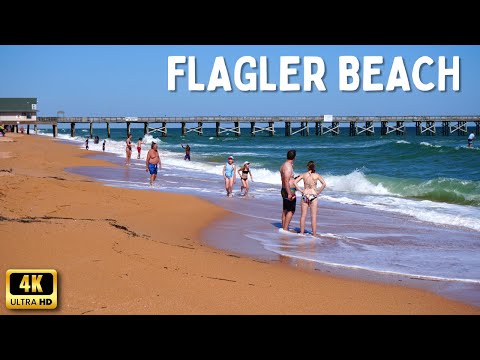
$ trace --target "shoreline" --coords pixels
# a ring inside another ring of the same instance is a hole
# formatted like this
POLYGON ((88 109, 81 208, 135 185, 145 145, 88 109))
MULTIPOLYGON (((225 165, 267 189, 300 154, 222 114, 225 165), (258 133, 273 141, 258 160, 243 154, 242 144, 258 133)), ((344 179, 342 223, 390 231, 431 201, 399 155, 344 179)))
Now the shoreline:
MULTIPOLYGON (((207 246, 200 239, 202 230, 208 224, 224 218, 229 212, 194 195, 188 195, 114 188, 65 171, 66 167, 89 166, 116 166, 105 161, 89 158, 93 151, 86 151, 42 136, 14 134, 14 142, 0 143, 0 153, 9 153, 2 160, 1 169, 13 169, 1 172, 4 187, 8 187, 9 191, 0 190, 5 200, 0 207, 0 215, 10 221, 0 221, 0 231, 9 235, 0 243, 1 262, 5 271, 9 268, 55 267, 61 276, 59 309, 41 313, 70 314, 480 314, 480 308, 444 298, 430 292, 406 287, 375 283, 298 270, 284 264, 267 263, 207 246), (27 217, 39 222, 21 223, 27 217), (31 147, 39 160, 32 158, 31 147), (7 240, 16 237, 15 243, 7 240), (24 251, 34 249, 34 254, 24 251), (15 161, 21 155, 22 162, 15 161)), ((2 314, 39 313, 35 311, 6 310, 3 305, 2 314)), ((5 298, 3 293, 0 301, 4 302, 5 298)))

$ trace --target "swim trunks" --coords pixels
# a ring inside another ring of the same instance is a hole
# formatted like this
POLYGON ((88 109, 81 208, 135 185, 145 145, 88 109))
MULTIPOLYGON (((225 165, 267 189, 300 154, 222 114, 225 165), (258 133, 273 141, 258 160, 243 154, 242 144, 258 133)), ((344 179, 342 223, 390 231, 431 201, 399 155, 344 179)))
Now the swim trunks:
POLYGON ((157 174, 158 169, 158 165, 156 164, 148 164, 149 171, 151 175, 156 174, 157 174))
POLYGON ((187 160, 187 158, 190 162, 190 156, 191 155, 187 154, 184 156, 184 160, 187 160))
MULTIPOLYGON (((288 194, 285 188, 283 188, 281 189, 281 193, 283 200, 283 210, 294 213, 296 209, 296 197, 293 197, 290 201, 288 198, 288 194)), ((295 194, 295 188, 291 188, 291 193, 295 194)))

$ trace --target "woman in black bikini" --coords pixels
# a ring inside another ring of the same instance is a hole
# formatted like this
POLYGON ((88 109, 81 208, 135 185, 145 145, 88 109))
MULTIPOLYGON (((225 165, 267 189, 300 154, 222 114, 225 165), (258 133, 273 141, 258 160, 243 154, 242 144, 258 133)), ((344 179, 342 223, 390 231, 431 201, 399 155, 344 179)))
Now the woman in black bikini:
POLYGON ((313 161, 309 161, 307 166, 308 171, 295 178, 294 182, 296 189, 302 193, 301 211, 300 228, 300 234, 304 234, 306 218, 309 207, 310 208, 312 231, 312 235, 316 236, 316 219, 318 204, 317 196, 323 191, 326 186, 326 184, 322 176, 315 172, 315 164, 313 161), (298 187, 298 183, 303 179, 304 186, 303 190, 298 187), (321 184, 321 186, 317 191, 317 184, 318 180, 321 184))
POLYGON ((132 134, 129 134, 127 139, 126 142, 126 165, 130 165, 130 161, 132 153, 132 144, 131 137, 132 139, 132 134))
POLYGON ((245 196, 248 194, 249 188, 248 180, 248 176, 250 173, 250 178, 253 183, 253 178, 252 173, 249 167, 250 163, 251 162, 245 161, 243 165, 238 171, 238 173, 241 179, 242 184, 241 187, 241 193, 245 188, 245 192, 241 195, 245 196))

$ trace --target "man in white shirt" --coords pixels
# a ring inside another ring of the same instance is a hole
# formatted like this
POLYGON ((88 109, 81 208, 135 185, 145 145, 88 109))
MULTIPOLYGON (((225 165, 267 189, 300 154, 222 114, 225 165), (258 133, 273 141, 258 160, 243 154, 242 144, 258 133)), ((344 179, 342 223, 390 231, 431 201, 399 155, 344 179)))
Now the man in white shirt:
POLYGON ((472 132, 468 137, 468 142, 467 146, 468 148, 472 148, 473 146, 473 142, 475 138, 475 134, 472 132))

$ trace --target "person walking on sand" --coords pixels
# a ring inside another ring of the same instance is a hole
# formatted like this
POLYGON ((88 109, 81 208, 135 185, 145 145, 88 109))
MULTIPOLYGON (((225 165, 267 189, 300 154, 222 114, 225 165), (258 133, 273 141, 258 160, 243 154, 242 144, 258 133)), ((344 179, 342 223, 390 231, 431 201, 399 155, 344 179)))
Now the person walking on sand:
POLYGON ((233 156, 229 156, 226 164, 224 165, 223 170, 223 175, 225 182, 225 188, 227 192, 227 196, 229 197, 233 197, 233 185, 235 184, 236 180, 236 166, 234 163, 234 158, 233 156))
POLYGON ((190 147, 188 143, 185 147, 182 143, 181 145, 184 150, 185 148, 185 153, 184 160, 188 160, 188 161, 192 160, 190 158, 190 147))
POLYGON ((475 135, 473 132, 468 136, 467 143, 467 147, 469 148, 473 148, 473 142, 475 139, 475 135))
POLYGON ((295 188, 302 193, 300 228, 300 234, 304 234, 307 213, 309 207, 310 209, 312 232, 312 236, 316 235, 317 220, 318 198, 319 194, 323 191, 326 186, 326 183, 320 174, 316 173, 314 161, 309 161, 307 165, 307 172, 304 173, 298 176, 294 181, 295 188), (298 183, 303 180, 304 186, 303 190, 299 188, 298 183), (317 190, 317 183, 321 182, 321 187, 317 190))
POLYGON ((102 146, 102 150, 105 151, 106 144, 106 140, 104 140, 102 146))
POLYGON ((137 159, 140 159, 141 152, 142 148, 141 145, 146 143, 141 139, 143 138, 139 138, 137 142, 137 159))
POLYGON ((253 178, 252 173, 250 169, 250 162, 246 161, 245 161, 243 165, 238 171, 238 173, 240 177, 242 185, 241 184, 241 195, 245 196, 248 194, 249 188, 248 179, 248 175, 250 175, 250 178, 253 183, 253 178), (245 189, 245 191, 242 195, 242 193, 245 189))
POLYGON ((146 158, 146 171, 150 173, 150 186, 153 186, 153 182, 157 179, 156 178, 158 171, 162 169, 160 157, 158 153, 157 145, 154 141, 153 143, 152 141, 151 148, 148 152, 146 158))
POLYGON ((280 168, 280 172, 282 185, 281 194, 283 200, 282 219, 282 230, 289 231, 289 225, 292 219, 296 209, 296 197, 295 193, 296 189, 294 183, 294 179, 293 164, 296 157, 296 150, 292 149, 287 152, 287 158, 280 168))
POLYGON ((126 142, 126 165, 130 165, 130 161, 132 153, 132 144, 131 137, 132 139, 132 134, 128 134, 128 136, 126 142))
POLYGON ((86 150, 89 150, 89 141, 88 137, 85 141, 85 146, 86 150))

